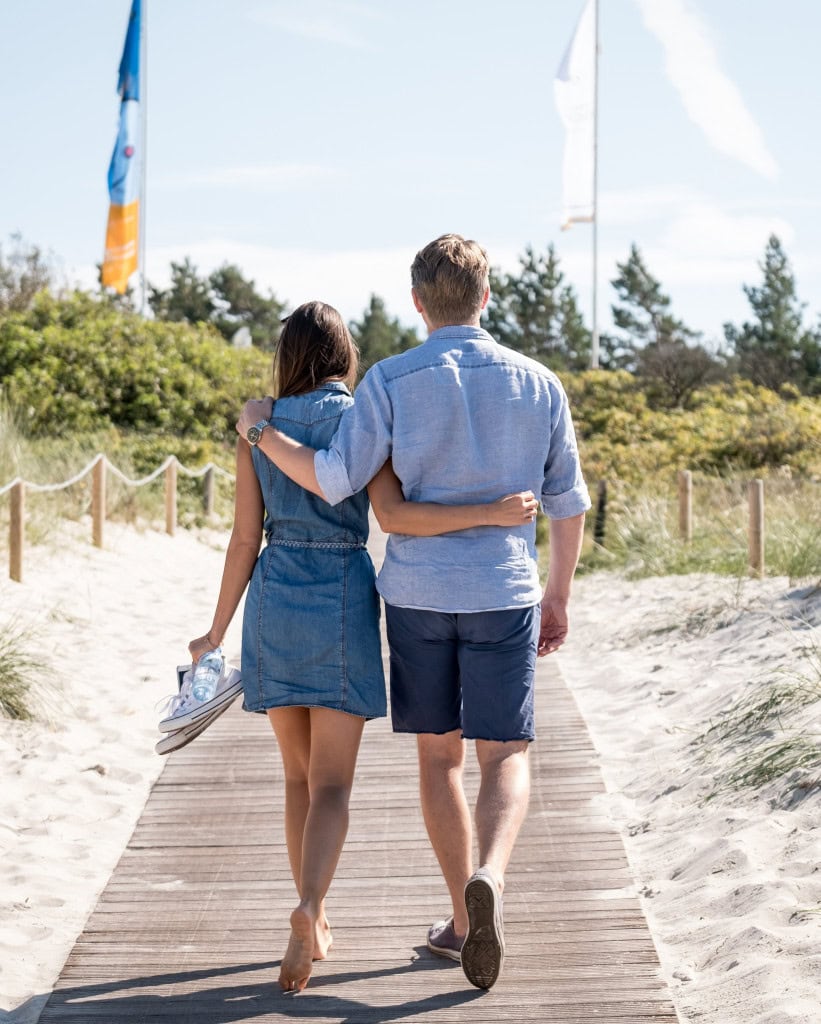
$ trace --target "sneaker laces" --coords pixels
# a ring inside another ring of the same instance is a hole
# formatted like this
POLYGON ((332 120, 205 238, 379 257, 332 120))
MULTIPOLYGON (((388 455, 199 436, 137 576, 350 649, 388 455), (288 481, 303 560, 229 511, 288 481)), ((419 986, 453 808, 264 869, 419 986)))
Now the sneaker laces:
POLYGON ((194 697, 192 677, 186 676, 183 681, 179 692, 163 699, 160 704, 164 719, 176 717, 186 713, 201 703, 194 697))

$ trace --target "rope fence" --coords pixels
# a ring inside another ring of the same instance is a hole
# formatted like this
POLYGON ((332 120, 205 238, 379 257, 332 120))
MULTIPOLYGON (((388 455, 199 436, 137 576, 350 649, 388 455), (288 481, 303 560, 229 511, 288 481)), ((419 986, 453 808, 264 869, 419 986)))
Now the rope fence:
POLYGON ((9 546, 9 575, 12 580, 22 583, 25 533, 25 502, 27 493, 49 493, 66 489, 80 482, 91 473, 92 479, 91 514, 92 520, 92 543, 101 549, 104 545, 104 526, 106 518, 106 483, 108 472, 129 487, 138 488, 152 483, 164 474, 165 500, 165 532, 173 536, 177 525, 177 475, 203 479, 203 503, 206 516, 212 517, 214 508, 215 479, 217 475, 235 482, 234 475, 211 462, 196 470, 186 467, 172 454, 151 473, 141 479, 131 479, 109 461, 105 454, 99 453, 83 469, 66 481, 54 484, 37 484, 18 476, 0 488, 0 496, 10 493, 9 546))
MULTIPOLYGON (((25 501, 27 492, 38 493, 54 492, 65 489, 92 475, 92 543, 101 549, 104 545, 104 526, 106 518, 106 480, 109 472, 127 486, 137 488, 148 485, 164 475, 166 533, 173 536, 177 526, 177 475, 203 479, 203 506, 207 517, 213 516, 215 476, 220 476, 233 482, 235 475, 210 462, 196 471, 186 467, 172 454, 151 473, 140 479, 129 478, 100 453, 84 468, 68 480, 57 484, 36 484, 18 477, 0 488, 0 497, 10 492, 9 559, 9 575, 12 580, 22 583, 25 524, 25 501)), ((764 481, 756 478, 748 483, 748 563, 751 574, 761 577, 765 571, 764 546, 764 481)), ((678 473, 678 509, 679 535, 682 543, 691 543, 693 535, 693 484, 691 471, 683 470, 678 473)), ((607 481, 601 480, 598 485, 594 527, 594 540, 603 546, 607 505, 607 481)))

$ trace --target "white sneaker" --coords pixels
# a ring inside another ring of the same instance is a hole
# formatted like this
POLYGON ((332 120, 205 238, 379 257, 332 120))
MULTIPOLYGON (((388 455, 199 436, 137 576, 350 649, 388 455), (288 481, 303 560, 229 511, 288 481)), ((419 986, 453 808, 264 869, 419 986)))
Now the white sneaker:
POLYGON ((168 754, 185 746, 207 729, 215 720, 227 710, 232 701, 227 701, 220 707, 208 714, 201 717, 195 722, 180 728, 163 736, 155 746, 155 753, 162 755, 168 754))
POLYGON ((210 701, 201 702, 194 697, 192 689, 192 673, 186 672, 183 677, 179 694, 172 697, 168 704, 168 715, 159 722, 159 732, 173 732, 185 726, 192 725, 218 710, 225 710, 236 698, 242 690, 240 671, 226 666, 220 679, 214 696, 210 701))

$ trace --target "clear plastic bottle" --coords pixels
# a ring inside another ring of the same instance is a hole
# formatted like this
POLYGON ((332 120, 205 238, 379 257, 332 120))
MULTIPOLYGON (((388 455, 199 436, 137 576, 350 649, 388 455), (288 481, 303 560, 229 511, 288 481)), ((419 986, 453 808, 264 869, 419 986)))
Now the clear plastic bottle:
POLYGON ((192 692, 195 699, 202 703, 209 701, 215 696, 217 688, 223 669, 222 647, 218 647, 213 650, 207 652, 200 657, 194 668, 192 683, 192 692))

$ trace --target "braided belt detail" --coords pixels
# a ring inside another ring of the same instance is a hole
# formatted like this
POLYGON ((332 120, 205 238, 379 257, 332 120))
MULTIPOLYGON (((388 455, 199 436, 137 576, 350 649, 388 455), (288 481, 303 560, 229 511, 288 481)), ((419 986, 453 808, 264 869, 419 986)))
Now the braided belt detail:
POLYGON ((295 548, 326 549, 335 549, 348 550, 365 549, 367 544, 363 541, 355 542, 333 542, 309 541, 287 540, 273 537, 267 539, 267 543, 270 547, 274 545, 295 548))

